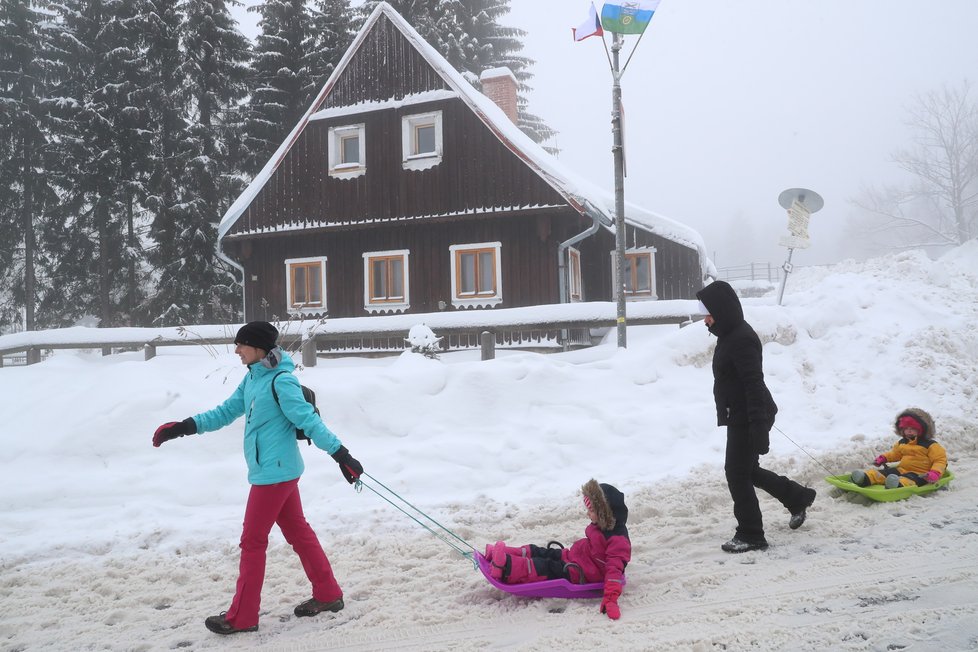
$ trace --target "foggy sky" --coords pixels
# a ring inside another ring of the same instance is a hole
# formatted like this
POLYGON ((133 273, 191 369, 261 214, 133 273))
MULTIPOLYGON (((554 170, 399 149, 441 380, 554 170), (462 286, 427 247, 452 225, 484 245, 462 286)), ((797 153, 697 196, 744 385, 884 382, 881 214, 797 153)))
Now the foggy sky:
MULTIPOLYGON (((751 0, 663 0, 622 78, 627 162, 626 199, 699 229, 719 268, 758 260, 780 265, 788 252, 777 241, 787 233, 787 218, 776 197, 785 188, 808 187, 822 195, 826 206, 811 218, 811 249, 794 251, 794 264, 830 263, 861 252, 846 244, 844 225, 854 211, 850 202, 864 186, 892 182, 902 178, 890 159, 895 150, 908 145, 907 115, 916 94, 959 85, 978 69, 978 3, 973 0, 751 0)), ((610 190, 613 186, 611 115, 611 75, 606 54, 597 36, 575 44, 570 30, 587 18, 588 0, 511 0, 512 12, 501 21, 526 30, 524 55, 534 60, 530 109, 559 132, 560 161, 610 190)), ((235 11, 246 35, 254 37, 256 16, 235 11)), ((622 58, 623 64, 639 37, 627 36, 622 58)))

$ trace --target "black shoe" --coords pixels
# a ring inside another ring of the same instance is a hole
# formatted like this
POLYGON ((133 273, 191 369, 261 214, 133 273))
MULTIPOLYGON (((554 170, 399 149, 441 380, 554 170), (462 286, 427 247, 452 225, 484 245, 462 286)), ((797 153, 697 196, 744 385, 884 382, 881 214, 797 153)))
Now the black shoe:
POLYGON ((723 551, 730 553, 740 553, 757 550, 766 550, 768 546, 767 541, 746 541, 735 537, 721 545, 723 551))
POLYGON ((811 506, 815 500, 816 494, 815 490, 811 489, 810 497, 804 506, 799 510, 791 512, 791 516, 789 520, 789 528, 793 530, 799 528, 805 521, 807 516, 806 512, 807 508, 811 506))
POLYGON ((337 612, 344 608, 344 603, 342 598, 328 602, 322 602, 312 598, 295 607, 294 614, 298 617, 305 617, 314 616, 324 611, 337 612))
POLYGON ((236 628, 227 621, 225 617, 226 611, 216 616, 211 616, 205 619, 205 625, 208 630, 217 634, 225 635, 246 632, 253 632, 258 630, 258 625, 246 628, 236 628))

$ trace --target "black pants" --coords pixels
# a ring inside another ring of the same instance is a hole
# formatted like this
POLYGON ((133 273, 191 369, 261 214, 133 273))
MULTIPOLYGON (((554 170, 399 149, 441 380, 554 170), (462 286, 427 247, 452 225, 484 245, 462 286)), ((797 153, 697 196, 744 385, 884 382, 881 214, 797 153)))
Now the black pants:
POLYGON ((577 578, 577 569, 572 567, 574 571, 574 577, 571 576, 570 569, 566 567, 562 559, 562 548, 545 548, 537 545, 529 544, 531 560, 537 574, 552 579, 567 579, 575 582, 577 578))
POLYGON ((736 537, 744 541, 755 542, 765 542, 762 518, 755 487, 762 489, 775 498, 792 513, 807 505, 815 492, 791 480, 760 467, 758 457, 753 451, 747 425, 728 425, 727 430, 725 472, 728 486, 734 505, 734 515, 737 521, 736 537))
POLYGON ((896 475, 907 478, 915 482, 918 487, 926 485, 927 483, 926 477, 920 474, 912 473, 900 473, 897 468, 889 467, 880 470, 880 473, 885 476, 896 475))

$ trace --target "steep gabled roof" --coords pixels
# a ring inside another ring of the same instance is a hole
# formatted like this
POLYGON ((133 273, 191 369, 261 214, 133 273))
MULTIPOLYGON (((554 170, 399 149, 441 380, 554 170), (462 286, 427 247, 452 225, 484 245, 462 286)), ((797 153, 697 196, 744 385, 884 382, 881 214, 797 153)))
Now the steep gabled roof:
MULTIPOLYGON (((303 116, 266 164, 228 210, 219 225, 218 238, 222 239, 267 183, 309 122, 322 107, 334 86, 378 20, 384 16, 392 23, 445 82, 449 90, 438 92, 439 98, 456 97, 463 101, 504 146, 523 161, 581 214, 590 216, 609 229, 613 228, 615 211, 613 194, 601 189, 571 172, 519 129, 494 102, 474 89, 398 12, 385 2, 380 2, 363 25, 339 63, 303 116)), ((703 265, 708 259, 700 233, 687 226, 629 203, 626 207, 626 221, 637 227, 698 250, 703 265)), ((363 103, 362 111, 377 110, 377 103, 363 103)), ((355 104, 347 109, 351 111, 361 107, 355 104)))

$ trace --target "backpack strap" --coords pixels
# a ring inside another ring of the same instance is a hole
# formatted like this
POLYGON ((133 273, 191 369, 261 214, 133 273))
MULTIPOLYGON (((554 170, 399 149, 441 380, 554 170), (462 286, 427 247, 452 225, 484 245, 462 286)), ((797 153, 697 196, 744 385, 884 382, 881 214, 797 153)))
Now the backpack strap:
POLYGON ((275 381, 279 376, 283 374, 288 373, 287 371, 280 371, 273 376, 271 383, 271 387, 274 399, 277 405, 281 406, 280 405, 279 397, 275 388, 275 381))

